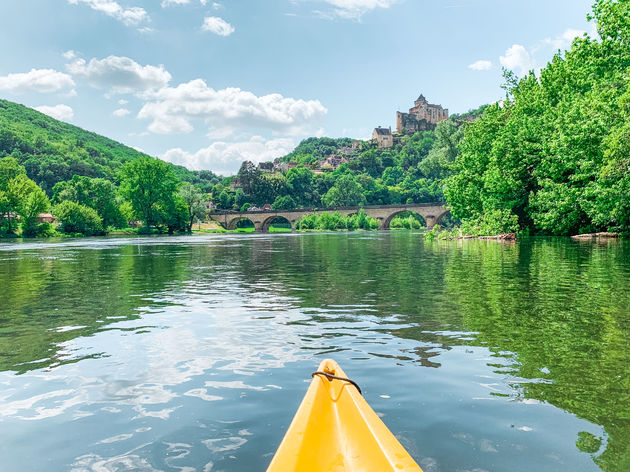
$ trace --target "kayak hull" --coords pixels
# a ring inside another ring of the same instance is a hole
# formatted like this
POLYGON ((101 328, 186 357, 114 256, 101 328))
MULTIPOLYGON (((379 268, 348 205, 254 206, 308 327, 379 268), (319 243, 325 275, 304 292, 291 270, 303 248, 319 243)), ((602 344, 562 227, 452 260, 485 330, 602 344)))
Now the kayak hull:
MULTIPOLYGON (((421 469, 368 404, 355 386, 344 380, 332 379, 323 375, 315 375, 299 408, 266 472, 316 471, 321 472, 340 472, 344 471, 379 472, 393 471, 400 472, 421 472, 421 469)), ((347 378, 347 376, 335 361, 327 359, 320 364, 318 372, 325 372, 333 376, 347 378)))

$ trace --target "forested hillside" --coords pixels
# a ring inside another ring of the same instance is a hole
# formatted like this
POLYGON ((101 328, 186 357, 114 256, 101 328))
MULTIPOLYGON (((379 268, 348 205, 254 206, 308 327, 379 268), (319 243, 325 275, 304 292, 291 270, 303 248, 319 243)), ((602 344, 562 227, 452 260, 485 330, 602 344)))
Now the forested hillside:
MULTIPOLYGON (((146 155, 134 149, 99 135, 57 120, 30 108, 5 100, 0 100, 0 157, 13 156, 26 168, 27 176, 37 183, 50 197, 55 183, 70 180, 74 175, 103 178, 115 182, 119 179, 117 174, 123 163, 146 155)), ((219 179, 210 171, 194 172, 180 166, 174 166, 176 174, 183 180, 203 187, 217 183, 219 179)))
POLYGON ((417 133, 412 136, 396 136, 394 147, 379 149, 374 142, 365 142, 352 154, 345 157, 343 162, 335 168, 322 169, 318 163, 323 159, 350 145, 351 139, 310 138, 299 144, 295 150, 279 161, 297 163, 297 166, 282 172, 266 173, 250 162, 244 162, 237 176, 238 184, 236 189, 231 188, 229 179, 214 187, 212 193, 214 201, 223 209, 239 209, 245 206, 271 204, 274 208, 287 209, 298 207, 320 207, 413 203, 443 200, 443 179, 450 174, 450 166, 457 155, 457 146, 462 134, 459 123, 454 120, 447 120, 438 124, 436 130, 417 133))

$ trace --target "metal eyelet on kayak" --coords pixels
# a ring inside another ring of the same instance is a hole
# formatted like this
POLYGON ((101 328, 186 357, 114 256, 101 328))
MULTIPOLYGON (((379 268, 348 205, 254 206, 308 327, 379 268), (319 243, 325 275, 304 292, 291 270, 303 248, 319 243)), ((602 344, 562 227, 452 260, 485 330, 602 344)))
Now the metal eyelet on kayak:
POLYGON ((312 378, 317 375, 321 375, 325 377, 329 380, 338 380, 347 382, 354 386, 362 396, 362 391, 358 384, 354 381, 348 378, 336 376, 327 372, 320 371, 316 371, 311 374, 312 378))

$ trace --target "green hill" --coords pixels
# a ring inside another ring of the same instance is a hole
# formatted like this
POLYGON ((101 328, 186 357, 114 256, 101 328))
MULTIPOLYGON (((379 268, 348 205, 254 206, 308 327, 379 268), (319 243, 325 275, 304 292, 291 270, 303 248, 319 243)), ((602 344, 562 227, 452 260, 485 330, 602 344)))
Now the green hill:
MULTIPOLYGON (((0 99, 0 158, 10 155, 18 159, 27 171, 27 175, 51 195, 53 186, 58 182, 69 180, 75 175, 105 178, 117 183, 117 173, 122 164, 145 155, 139 151, 97 134, 57 120, 37 111, 19 104, 0 99)), ((174 166, 176 173, 181 179, 203 187, 215 184, 221 180, 210 171, 192 171, 180 166, 174 166)))

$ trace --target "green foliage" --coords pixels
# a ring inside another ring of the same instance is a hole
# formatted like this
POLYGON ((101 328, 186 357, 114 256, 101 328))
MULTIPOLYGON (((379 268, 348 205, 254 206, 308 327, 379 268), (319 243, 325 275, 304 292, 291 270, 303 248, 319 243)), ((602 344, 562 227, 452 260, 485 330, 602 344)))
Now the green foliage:
POLYGON ((88 236, 104 234, 103 227, 103 222, 96 210, 87 206, 68 200, 66 200, 54 206, 53 211, 54 215, 58 218, 60 224, 59 229, 63 232, 69 234, 80 234, 88 236))
POLYGON ((501 104, 495 104, 485 109, 480 119, 465 126, 461 152, 453 166, 454 174, 447 178, 445 194, 455 217, 462 219, 465 228, 477 232, 505 232, 529 230, 545 234, 563 235, 599 231, 613 231, 630 232, 629 161, 630 48, 628 38, 630 27, 630 3, 626 0, 599 0, 594 4, 592 17, 596 22, 601 41, 586 36, 575 39, 570 50, 556 55, 537 77, 532 72, 518 80, 512 72, 506 71, 507 99, 501 104))
POLYGON ((297 206, 295 201, 289 194, 284 196, 278 196, 272 205, 272 209, 277 210, 288 210, 295 209, 297 206))
POLYGON ((101 219, 104 228, 110 227, 119 228, 127 227, 127 223, 120 209, 121 200, 118 196, 118 188, 111 182, 101 178, 93 178, 75 175, 70 181, 60 182, 53 187, 53 202, 58 203, 65 201, 72 201, 96 210, 101 219))
POLYGON ((390 229, 419 229, 423 227, 423 224, 414 215, 410 214, 408 215, 401 215, 394 217, 390 223, 390 229))
POLYGON ((347 174, 339 177, 331 188, 322 198, 322 202, 326 207, 349 206, 355 206, 365 204, 366 200, 365 196, 363 194, 363 189, 352 175, 347 174))
POLYGON ((327 212, 307 214, 296 223, 296 230, 316 230, 331 231, 344 230, 353 231, 358 229, 367 230, 374 230, 379 228, 378 221, 368 216, 361 208, 356 214, 350 215, 342 215, 338 212, 331 213, 327 212))
POLYGON ((123 196, 130 201, 136 217, 142 219, 146 227, 157 226, 165 222, 170 227, 168 220, 177 205, 174 199, 179 182, 171 166, 166 162, 148 157, 141 157, 125 164, 121 169, 121 184, 120 191, 123 196))
POLYGON ((206 216, 206 208, 203 194, 193 185, 187 182, 181 185, 179 192, 179 196, 184 204, 187 220, 186 227, 186 231, 190 233, 192 230, 192 226, 195 220, 200 220, 206 216))
POLYGON ((294 150, 294 151, 280 160, 287 162, 297 162, 301 164, 310 164, 318 160, 326 157, 333 153, 343 146, 350 146, 352 139, 348 138, 338 138, 338 139, 323 137, 319 138, 314 137, 303 140, 294 150))

